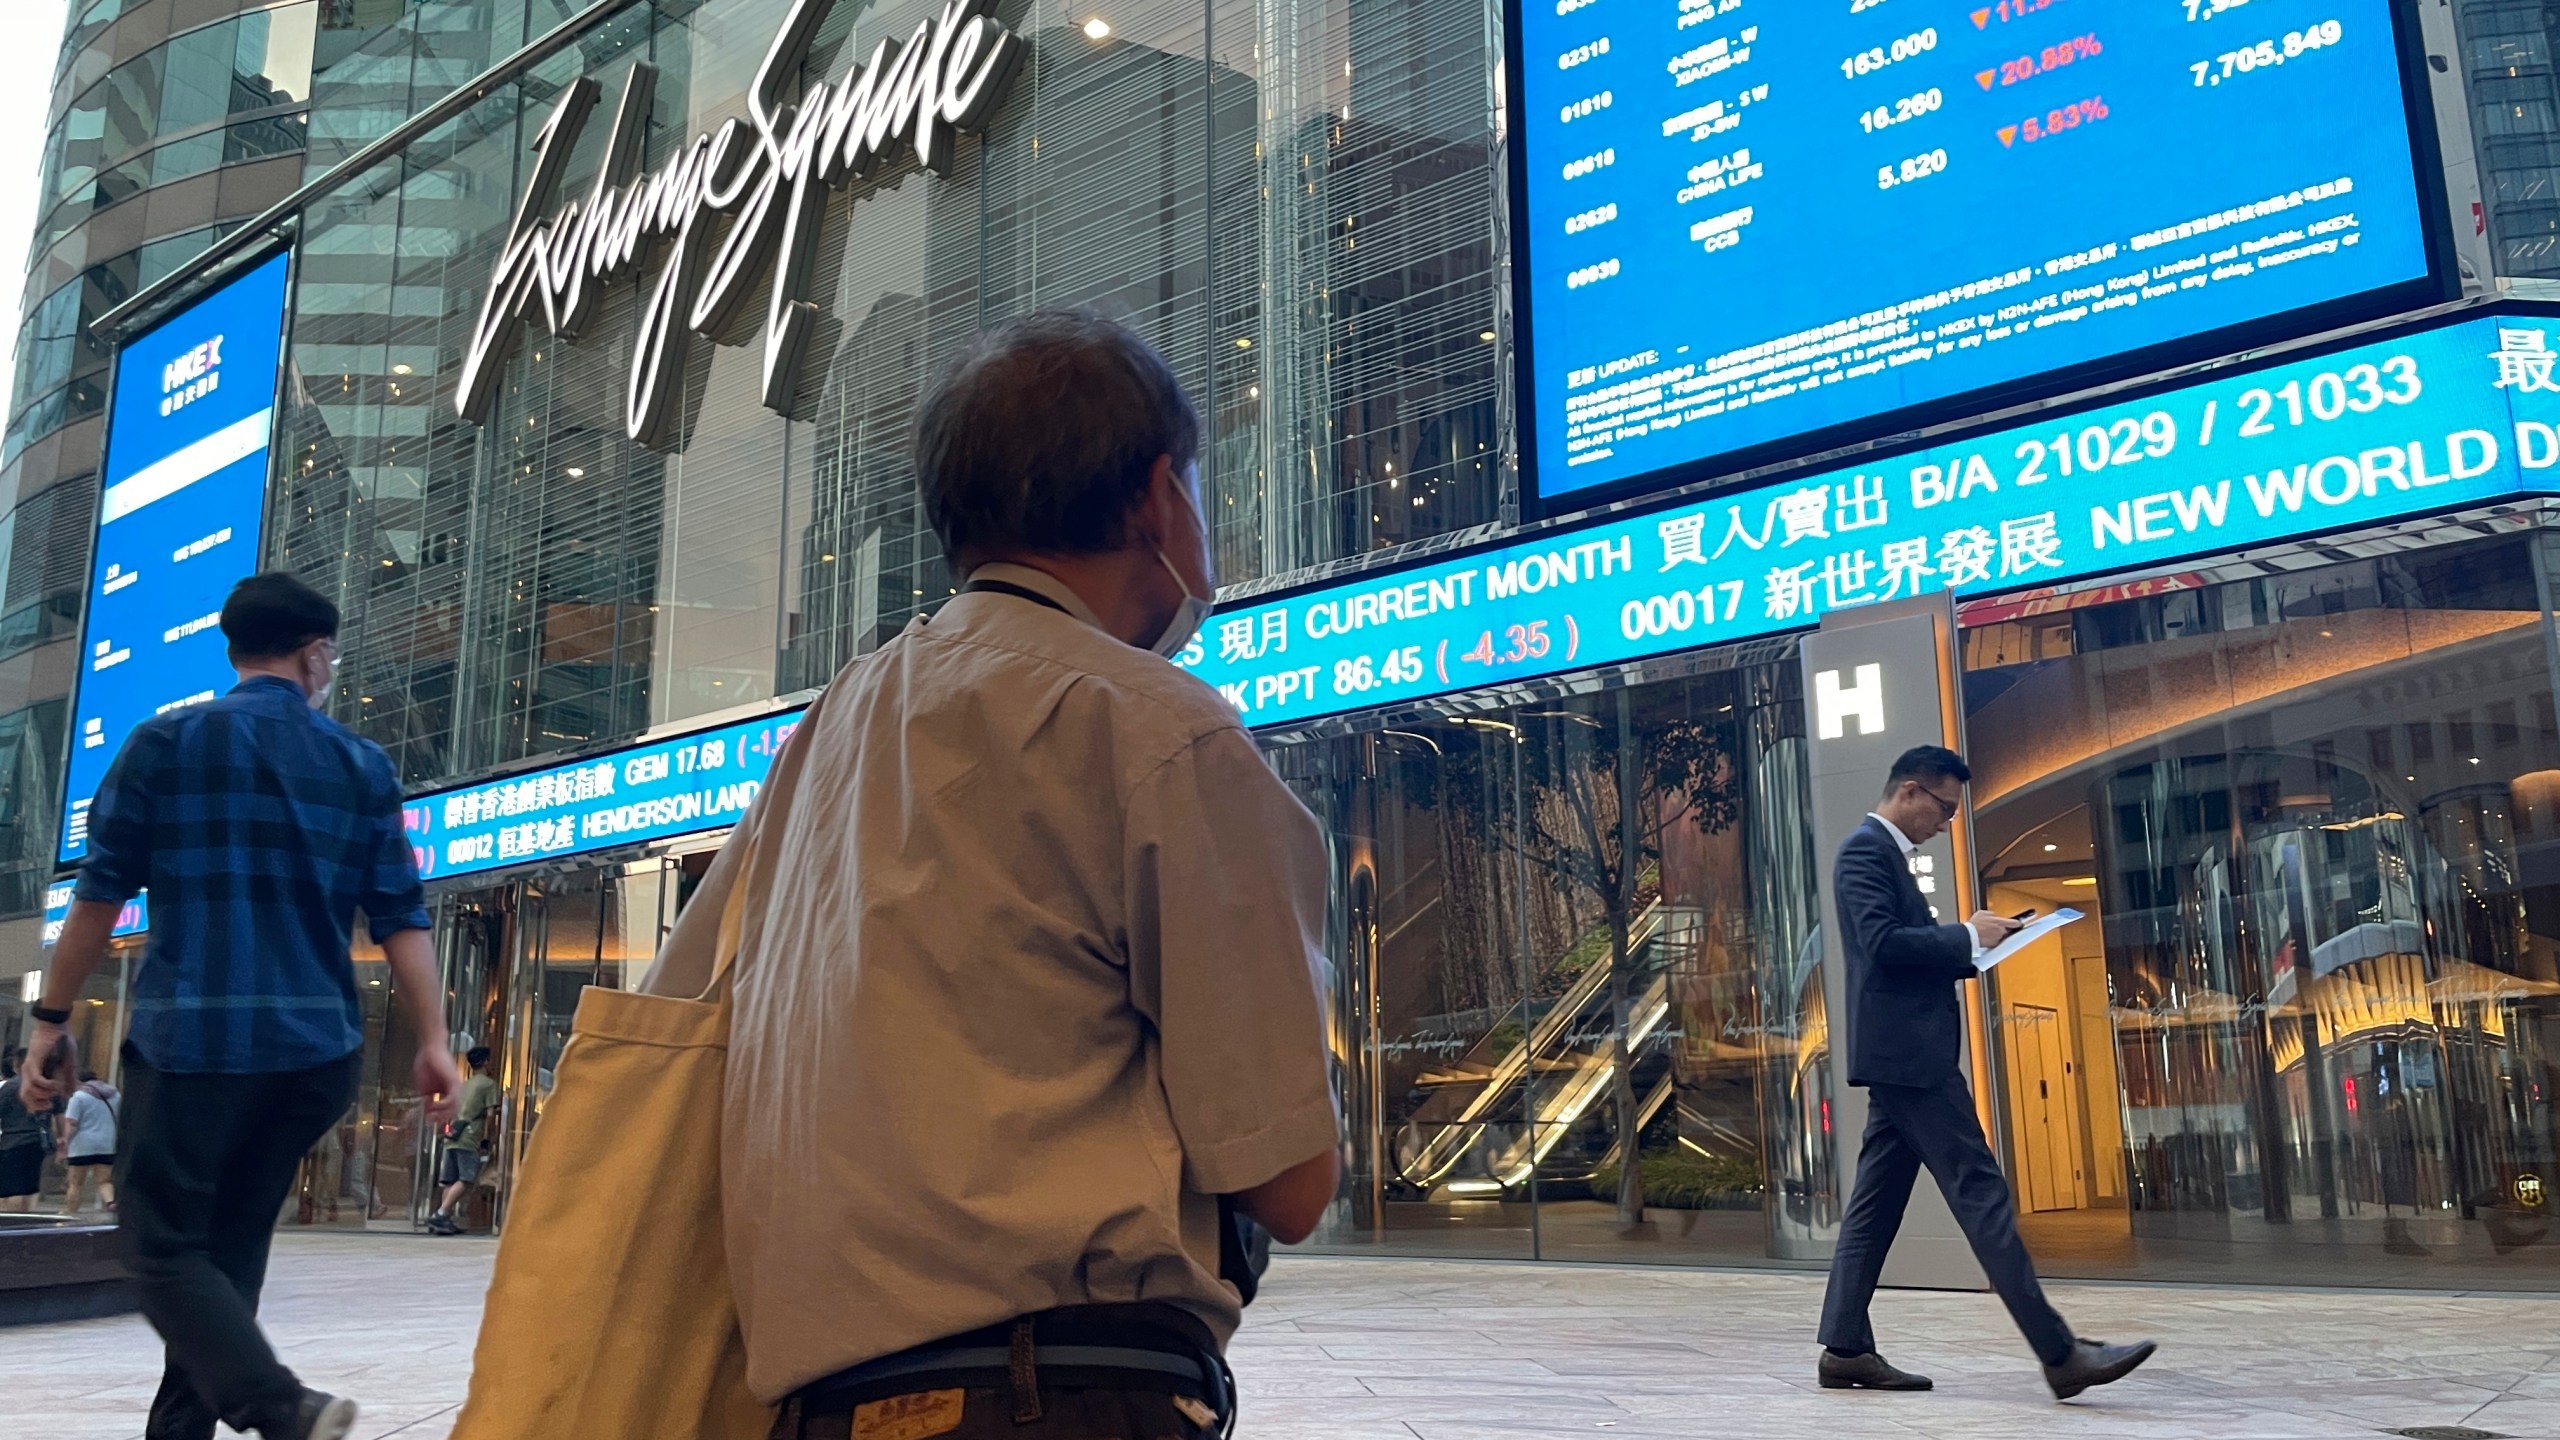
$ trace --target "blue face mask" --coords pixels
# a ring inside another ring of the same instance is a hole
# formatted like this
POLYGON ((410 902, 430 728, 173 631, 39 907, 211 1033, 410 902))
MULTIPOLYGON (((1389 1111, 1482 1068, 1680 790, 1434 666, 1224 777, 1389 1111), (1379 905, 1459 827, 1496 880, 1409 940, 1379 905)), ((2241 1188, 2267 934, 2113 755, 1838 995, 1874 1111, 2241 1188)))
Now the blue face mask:
POLYGON ((1159 549, 1158 559, 1184 593, 1184 598, 1164 630, 1150 647, 1154 654, 1170 659, 1179 654, 1199 632, 1214 612, 1214 599, 1192 595, 1186 582, 1159 549))
MULTIPOLYGON (((1215 596, 1203 597, 1192 594, 1187 582, 1159 548, 1156 552, 1159 562, 1173 578, 1185 597, 1164 630, 1149 648, 1157 655, 1171 659, 1180 653, 1200 631, 1215 610, 1215 596)), ((1192 503, 1187 493, 1184 497, 1187 504, 1192 503)))

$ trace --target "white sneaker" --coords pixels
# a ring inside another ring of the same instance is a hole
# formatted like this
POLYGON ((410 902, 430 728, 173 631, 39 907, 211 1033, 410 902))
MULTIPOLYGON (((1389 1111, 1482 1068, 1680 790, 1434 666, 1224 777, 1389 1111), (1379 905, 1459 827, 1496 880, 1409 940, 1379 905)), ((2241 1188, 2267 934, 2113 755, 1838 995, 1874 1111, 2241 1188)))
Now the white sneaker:
POLYGON ((283 1435, 264 1434, 264 1440, 345 1440, 355 1425, 359 1412, 356 1403, 350 1399, 306 1389, 297 1410, 294 1429, 283 1435))

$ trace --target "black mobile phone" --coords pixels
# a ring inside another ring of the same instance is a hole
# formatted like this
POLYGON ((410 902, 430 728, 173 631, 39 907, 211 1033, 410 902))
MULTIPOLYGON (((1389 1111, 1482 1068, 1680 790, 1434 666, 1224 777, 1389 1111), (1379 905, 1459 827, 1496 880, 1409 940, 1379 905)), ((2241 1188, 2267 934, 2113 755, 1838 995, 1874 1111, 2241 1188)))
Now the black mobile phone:
POLYGON ((2015 922, 2024 923, 2033 919, 2040 912, 2036 907, 2032 907, 2011 917, 2015 922))

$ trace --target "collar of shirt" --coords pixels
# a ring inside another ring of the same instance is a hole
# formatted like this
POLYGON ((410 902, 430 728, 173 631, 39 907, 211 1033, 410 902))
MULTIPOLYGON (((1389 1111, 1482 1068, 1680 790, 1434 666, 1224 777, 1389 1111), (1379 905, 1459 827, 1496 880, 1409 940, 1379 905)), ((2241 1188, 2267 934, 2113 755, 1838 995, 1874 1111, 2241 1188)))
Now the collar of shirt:
POLYGON ((230 693, 237 694, 252 692, 275 691, 288 693, 298 702, 307 703, 307 695, 298 684, 282 677, 262 674, 243 677, 230 693))
POLYGON ((1098 630, 1107 630, 1100 618, 1073 589, 1052 575, 1032 567, 1002 562, 994 562, 979 566, 967 577, 971 581, 996 581, 1031 591, 1055 602, 1069 615, 1098 630))
POLYGON ((1887 818, 1876 812, 1869 812, 1869 818, 1876 820, 1894 841, 1907 858, 1916 853, 1918 846, 1887 818))

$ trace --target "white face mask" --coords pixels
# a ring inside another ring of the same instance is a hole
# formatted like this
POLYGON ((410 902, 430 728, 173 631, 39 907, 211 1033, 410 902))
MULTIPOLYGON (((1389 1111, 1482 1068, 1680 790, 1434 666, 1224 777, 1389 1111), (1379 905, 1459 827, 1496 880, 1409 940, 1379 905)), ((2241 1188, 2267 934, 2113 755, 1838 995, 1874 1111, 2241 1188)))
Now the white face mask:
MULTIPOLYGON (((1160 657, 1172 659, 1183 651, 1211 617, 1215 607, 1214 595, 1202 598, 1191 593, 1188 583, 1159 548, 1156 552, 1159 562, 1174 579, 1185 597, 1164 630, 1149 648, 1160 657)), ((1186 504, 1193 504, 1186 491, 1184 497, 1186 504)))

